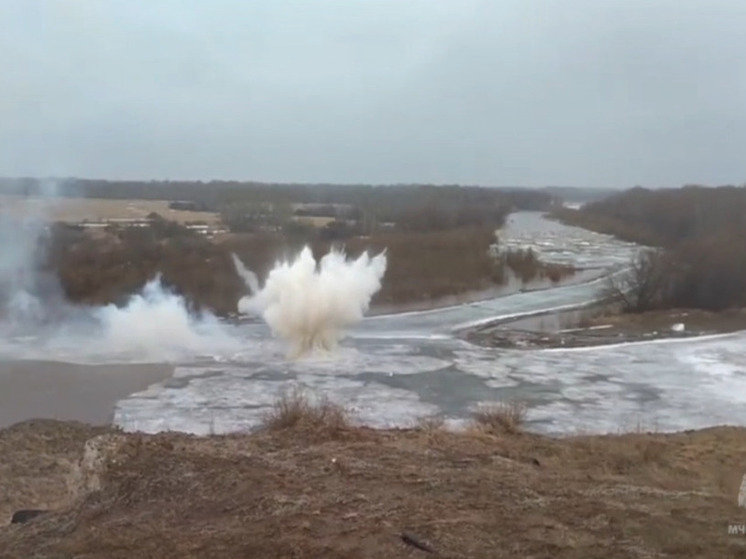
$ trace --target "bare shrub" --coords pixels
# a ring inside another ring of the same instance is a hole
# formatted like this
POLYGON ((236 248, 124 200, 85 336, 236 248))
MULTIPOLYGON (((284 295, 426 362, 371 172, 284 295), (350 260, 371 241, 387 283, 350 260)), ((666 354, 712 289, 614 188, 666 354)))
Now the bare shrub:
POLYGON ((527 249, 511 249, 506 251, 501 254, 501 265, 508 268, 524 283, 530 282, 539 279, 546 278, 555 283, 568 276, 572 275, 576 272, 572 267, 554 263, 546 263, 541 261, 536 253, 532 248, 527 249))
POLYGON ((520 278, 522 282, 529 282, 536 278, 540 273, 540 262, 535 252, 530 249, 516 249, 510 250, 503 254, 503 260, 506 265, 510 269, 520 278))
POLYGON ((543 276, 547 278, 555 284, 565 278, 574 274, 575 270, 571 267, 558 264, 542 264, 543 268, 543 276))
POLYGON ((480 430, 495 434, 502 433, 507 433, 512 434, 520 432, 525 420, 526 414, 526 408, 524 404, 517 402, 500 402, 483 406, 473 413, 473 422, 475 427, 480 430))
POLYGON ((295 388, 279 398, 265 417, 263 425, 266 430, 273 431, 296 429, 328 433, 332 435, 351 428, 348 410, 324 397, 315 403, 302 389, 295 388))
POLYGON ((107 232, 89 232, 75 233, 59 227, 54 229, 47 265, 58 277, 67 298, 73 302, 96 305, 112 303, 122 303, 148 281, 161 274, 163 283, 185 297, 193 309, 209 309, 220 314, 236 311, 236 301, 245 293, 245 287, 235 271, 230 253, 227 249, 177 224, 163 220, 154 220, 149 227, 135 228, 113 228, 107 232))

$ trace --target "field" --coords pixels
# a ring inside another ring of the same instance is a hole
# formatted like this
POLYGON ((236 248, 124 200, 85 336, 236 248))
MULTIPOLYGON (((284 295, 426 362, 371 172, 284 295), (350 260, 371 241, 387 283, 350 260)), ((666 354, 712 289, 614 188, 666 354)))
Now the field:
POLYGON ((746 511, 736 505, 746 457, 746 429, 720 428, 671 435, 639 433, 609 436, 579 436, 558 441, 520 431, 520 416, 507 407, 483 413, 473 427, 462 433, 445 432, 435 420, 407 430, 375 431, 352 426, 333 404, 313 410, 289 404, 269 420, 263 432, 242 435, 199 437, 168 433, 154 436, 128 435, 80 424, 45 421, 22 423, 0 432, 0 516, 21 508, 50 508, 55 510, 26 524, 0 527, 0 558, 36 557, 110 559, 138 557, 177 558, 364 558, 433 556, 470 559, 508 557, 562 558, 745 557, 746 537, 729 534, 729 526, 746 524, 746 511), (99 435, 97 440, 80 460, 86 440, 99 435))
POLYGON ((50 208, 50 218, 54 220, 69 223, 77 223, 85 221, 96 221, 124 219, 143 219, 152 213, 157 213, 166 219, 180 223, 203 222, 216 225, 220 223, 220 217, 219 213, 175 210, 169 209, 167 201, 159 200, 125 200, 82 198, 62 198, 56 199, 50 204, 48 200, 33 197, 25 198, 14 196, 0 195, 0 211, 21 212, 43 205, 50 208))

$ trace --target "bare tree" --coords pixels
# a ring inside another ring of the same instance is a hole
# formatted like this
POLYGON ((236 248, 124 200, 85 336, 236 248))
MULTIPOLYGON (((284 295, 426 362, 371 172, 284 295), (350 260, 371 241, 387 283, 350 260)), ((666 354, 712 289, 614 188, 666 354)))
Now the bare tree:
POLYGON ((603 290, 604 299, 621 304, 625 312, 642 312, 658 308, 666 302, 672 292, 673 282, 676 275, 671 273, 674 263, 663 250, 653 249, 640 252, 625 270, 609 276, 603 290))

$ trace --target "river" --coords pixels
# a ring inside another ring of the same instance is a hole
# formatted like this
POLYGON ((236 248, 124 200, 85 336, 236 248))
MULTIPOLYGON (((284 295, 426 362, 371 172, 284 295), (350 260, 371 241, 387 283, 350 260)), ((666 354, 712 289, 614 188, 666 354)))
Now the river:
MULTIPOLYGON (((368 317, 349 332, 336 353, 291 362, 286 359, 284 343, 270 337, 268 327, 259 320, 220 325, 219 335, 212 331, 192 338, 181 323, 171 332, 156 321, 173 318, 167 314, 135 321, 138 327, 124 333, 136 342, 129 349, 41 332, 26 338, 5 338, 0 345, 0 358, 13 363, 28 359, 108 365, 110 373, 95 372, 98 382, 103 374, 124 374, 134 363, 167 361, 172 369, 131 392, 118 395, 112 421, 123 429, 150 432, 173 430, 201 434, 244 431, 255 427, 279 396, 296 385, 349 407, 359 422, 376 427, 411 426, 424 416, 440 415, 454 428, 464 424, 479 404, 500 401, 522 401, 527 407, 527 428, 551 435, 609 432, 640 428, 669 431, 723 424, 746 424, 746 333, 693 340, 674 340, 591 348, 523 351, 483 348, 465 342, 456 333, 476 324, 587 305, 597 297, 604 280, 597 280, 502 296, 485 301, 434 310, 368 317), (138 352, 146 340, 158 348, 156 360, 138 352), (168 357, 169 342, 181 335, 180 352, 168 357), (191 353, 184 355, 184 338, 191 353)), ((537 213, 523 212, 512 215, 499 237, 502 245, 534 248, 546 260, 573 264, 603 274, 626 264, 639 247, 602 235, 548 221, 537 213)), ((77 405, 85 405, 85 393, 77 388, 77 405)), ((53 393, 44 402, 54 403, 53 393)))
MULTIPOLYGON (((246 326, 246 349, 220 363, 196 363, 176 368, 173 378, 118 402, 115 422, 123 428, 153 432, 170 429, 200 433, 237 431, 253 428, 279 395, 297 384, 349 407, 361 423, 377 427, 408 426, 424 416, 439 415, 455 426, 461 425, 482 402, 521 401, 526 405, 529 429, 553 435, 646 428, 665 431, 701 427, 722 423, 746 423, 746 355, 742 350, 746 335, 740 334, 696 341, 637 344, 579 350, 524 351, 478 348, 457 338, 453 332, 470 325, 507 317, 556 310, 586 304, 597 296, 602 279, 587 283, 500 297, 488 301, 437 310, 370 317, 349 333, 336 355, 290 363, 285 360, 281 344, 269 339, 263 324, 246 326)), ((599 235, 544 219, 539 213, 514 213, 500 241, 513 246, 531 246, 547 259, 609 270, 627 262, 637 247, 599 235)))

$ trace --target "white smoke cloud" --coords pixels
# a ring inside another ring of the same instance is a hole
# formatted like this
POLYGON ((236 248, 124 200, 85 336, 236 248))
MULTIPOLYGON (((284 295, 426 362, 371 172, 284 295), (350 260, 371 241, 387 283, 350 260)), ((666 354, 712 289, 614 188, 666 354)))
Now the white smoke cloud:
POLYGON ((109 305, 98 307, 71 304, 65 297, 57 276, 44 270, 49 229, 52 223, 54 203, 58 192, 54 182, 43 185, 41 195, 33 198, 7 197, 0 202, 0 319, 0 332, 4 340, 2 354, 30 358, 52 358, 63 355, 67 359, 81 361, 171 361, 189 357, 240 350, 239 337, 211 313, 191 313, 184 298, 170 291, 162 284, 160 276, 154 278, 122 306, 109 305), (32 353, 27 345, 13 346, 13 340, 31 340, 32 353))
POLYGON ((385 251, 371 258, 366 251, 355 260, 348 260, 343 251, 333 249, 317 263, 309 247, 305 247, 295 259, 278 263, 270 272, 263 288, 259 289, 256 277, 234 256, 238 273, 244 278, 252 294, 241 299, 238 304, 238 313, 262 316, 275 335, 290 343, 290 356, 297 357, 318 350, 328 351, 334 349, 347 328, 360 321, 369 307, 371 298, 380 289, 387 263, 385 251))
POLYGON ((56 277, 42 269, 42 263, 46 253, 53 203, 58 194, 57 184, 51 180, 40 184, 40 196, 24 199, 17 197, 4 198, 0 206, 0 316, 4 322, 13 324, 17 327, 30 327, 44 321, 51 306, 63 305, 62 290, 56 277))
MULTIPOLYGON (((35 199, 21 211, 0 211, 0 332, 4 341, 0 344, 0 354, 39 358, 63 357, 68 360, 89 361, 172 361, 198 356, 221 355, 244 350, 239 330, 209 313, 191 313, 183 297, 168 290, 157 276, 121 306, 111 305, 95 307, 70 304, 65 298, 57 278, 42 268, 56 192, 55 184, 49 184, 43 191, 44 195, 35 199), (32 340, 22 348, 11 345, 21 339, 32 340)), ((385 252, 371 257, 366 253, 349 261, 343 251, 332 250, 317 263, 310 249, 305 247, 295 259, 278 263, 260 288, 258 277, 234 256, 236 271, 243 279, 252 294, 239 300, 238 311, 263 317, 275 335, 290 343, 290 356, 297 357, 313 351, 334 349, 346 329, 362 319, 374 294, 380 289, 387 263, 385 252)))
POLYGON ((186 355, 211 354, 240 349, 239 341, 213 314, 206 312, 199 313, 190 312, 183 297, 165 288, 159 275, 147 283, 139 293, 134 294, 124 306, 118 307, 112 304, 92 309, 91 314, 97 321, 101 328, 98 344, 106 353, 128 354, 149 360, 177 359, 186 355))

